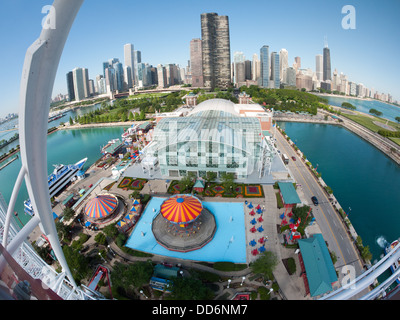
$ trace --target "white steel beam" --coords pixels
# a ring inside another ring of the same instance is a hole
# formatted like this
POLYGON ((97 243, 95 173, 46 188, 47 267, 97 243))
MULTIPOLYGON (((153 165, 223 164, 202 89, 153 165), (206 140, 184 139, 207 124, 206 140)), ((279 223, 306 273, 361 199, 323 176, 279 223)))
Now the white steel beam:
POLYGON ((47 176, 47 127, 51 96, 60 58, 68 35, 73 22, 84 0, 55 0, 50 10, 45 24, 39 38, 27 49, 22 75, 20 93, 19 131, 20 137, 20 149, 22 166, 26 169, 26 184, 28 192, 35 214, 39 216, 41 229, 48 238, 56 256, 71 282, 76 286, 63 253, 57 234, 50 203, 47 176))

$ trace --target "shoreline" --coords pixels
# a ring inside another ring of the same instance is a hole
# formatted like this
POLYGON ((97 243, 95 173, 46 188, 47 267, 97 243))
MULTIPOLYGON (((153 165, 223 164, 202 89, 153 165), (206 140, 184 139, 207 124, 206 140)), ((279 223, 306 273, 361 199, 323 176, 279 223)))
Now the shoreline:
POLYGON ((138 121, 115 122, 99 123, 83 124, 79 124, 69 125, 69 123, 63 126, 60 126, 56 128, 60 130, 77 129, 93 128, 110 127, 129 127, 136 124, 141 124, 152 120, 149 119, 148 120, 138 121))
POLYGON ((330 97, 346 99, 350 99, 366 101, 375 101, 379 102, 392 106, 396 107, 400 109, 400 106, 392 103, 376 99, 372 98, 363 98, 351 96, 343 95, 332 94, 322 93, 308 92, 310 93, 319 96, 326 97, 330 97))

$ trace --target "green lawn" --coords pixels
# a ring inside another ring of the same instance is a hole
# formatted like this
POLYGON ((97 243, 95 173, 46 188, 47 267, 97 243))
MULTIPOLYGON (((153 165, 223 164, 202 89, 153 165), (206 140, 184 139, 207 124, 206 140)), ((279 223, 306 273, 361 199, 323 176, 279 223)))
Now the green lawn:
MULTIPOLYGON (((375 121, 382 122, 380 123, 386 124, 387 120, 377 117, 371 117, 362 115, 358 115, 340 114, 362 125, 375 132, 376 132, 380 129, 382 129, 383 128, 373 123, 375 121)), ((390 121, 387 124, 394 128, 398 130, 400 130, 400 124, 390 121)))

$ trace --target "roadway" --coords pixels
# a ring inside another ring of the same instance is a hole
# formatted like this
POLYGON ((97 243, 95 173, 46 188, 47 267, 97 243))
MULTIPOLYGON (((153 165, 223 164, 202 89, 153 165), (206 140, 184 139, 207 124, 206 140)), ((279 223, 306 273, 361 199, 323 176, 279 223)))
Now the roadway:
MULTIPOLYGON (((345 275, 342 271, 342 267, 348 265, 353 266, 357 277, 364 271, 363 266, 363 262, 356 251, 354 243, 341 219, 329 200, 327 195, 314 176, 306 166, 304 162, 286 140, 279 130, 276 130, 277 148, 281 153, 285 153, 289 158, 289 162, 288 167, 293 178, 299 186, 298 191, 304 195, 304 199, 312 208, 312 212, 324 238, 328 245, 329 250, 334 252, 337 257, 337 261, 335 267, 338 272, 339 282, 335 287, 341 286, 341 280, 345 275), (311 196, 316 196, 319 202, 318 206, 314 206, 311 200, 311 196), (296 161, 292 161, 292 157, 296 157, 296 161)), ((359 294, 356 299, 367 293, 365 289, 360 296, 359 294)))

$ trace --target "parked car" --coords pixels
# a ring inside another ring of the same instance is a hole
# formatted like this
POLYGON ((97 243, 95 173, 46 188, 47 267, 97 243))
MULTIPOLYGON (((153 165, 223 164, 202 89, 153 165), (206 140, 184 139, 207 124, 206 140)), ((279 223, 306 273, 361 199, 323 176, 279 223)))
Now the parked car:
POLYGON ((319 203, 317 198, 315 197, 317 196, 313 196, 312 198, 311 196, 311 199, 314 205, 317 206, 319 203))
POLYGON ((294 156, 292 156, 292 160, 295 161, 296 161, 296 157, 294 156))

